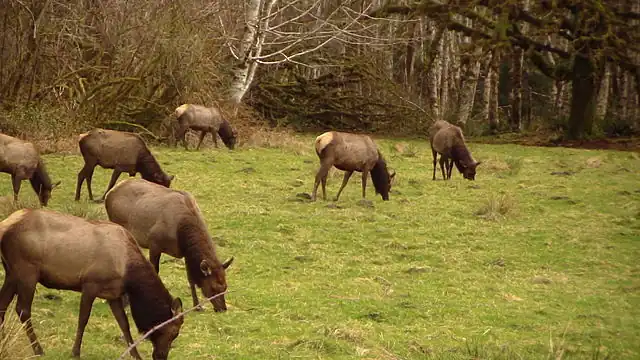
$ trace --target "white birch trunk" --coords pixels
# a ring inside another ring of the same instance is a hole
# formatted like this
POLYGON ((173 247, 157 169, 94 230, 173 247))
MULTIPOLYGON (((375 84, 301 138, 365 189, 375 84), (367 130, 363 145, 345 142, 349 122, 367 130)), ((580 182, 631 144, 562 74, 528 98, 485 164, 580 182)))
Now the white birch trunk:
POLYGON ((252 84, 258 65, 256 58, 260 56, 262 51, 262 47, 266 35, 265 31, 269 24, 269 16, 274 5, 279 0, 267 0, 266 6, 263 0, 250 0, 245 12, 245 27, 237 62, 233 70, 233 80, 230 86, 231 100, 236 105, 235 112, 237 112, 237 105, 240 104, 252 84))

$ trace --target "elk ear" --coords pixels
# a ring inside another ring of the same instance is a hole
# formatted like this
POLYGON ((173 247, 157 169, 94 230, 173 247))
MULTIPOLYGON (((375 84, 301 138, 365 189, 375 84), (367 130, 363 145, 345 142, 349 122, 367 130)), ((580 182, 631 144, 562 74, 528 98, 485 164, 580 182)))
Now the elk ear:
POLYGON ((181 299, 178 297, 177 297, 173 299, 171 307, 173 315, 175 316, 175 315, 180 313, 183 311, 183 307, 181 299))
POLYGON ((482 161, 479 161, 475 163, 475 165, 476 167, 482 163, 482 161))
POLYGON ((395 169, 390 176, 391 180, 392 179, 395 177, 396 173, 395 169))
POLYGON ((60 181, 56 182, 56 183, 52 185, 52 190, 54 189, 61 184, 61 181, 60 181))
POLYGON ((208 276, 212 275, 212 271, 210 266, 206 260, 202 260, 200 264, 200 268, 204 276, 208 276))
POLYGON ((173 180, 175 176, 174 175, 170 175, 172 176, 169 176, 169 181, 172 181, 173 180))
POLYGON ((222 265, 223 268, 226 269, 231 265, 234 259, 234 257, 231 257, 231 258, 224 262, 222 265))

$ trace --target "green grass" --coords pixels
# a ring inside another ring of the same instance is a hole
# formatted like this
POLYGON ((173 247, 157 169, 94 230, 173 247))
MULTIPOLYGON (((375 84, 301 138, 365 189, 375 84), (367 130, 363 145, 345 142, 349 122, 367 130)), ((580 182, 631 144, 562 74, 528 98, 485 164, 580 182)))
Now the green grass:
MULTIPOLYGON (((313 137, 299 137, 304 147, 241 148, 233 152, 208 148, 200 152, 155 147, 154 151, 166 171, 177 176, 172 187, 193 192, 216 240, 221 260, 236 256, 228 272, 228 312, 216 315, 209 305, 204 313, 189 313, 171 353, 172 359, 423 359, 519 358, 623 359, 640 358, 640 161, 636 153, 470 144, 474 157, 482 161, 475 182, 466 181, 455 169, 451 181, 432 181, 431 153, 426 142, 404 141, 405 147, 394 147, 399 141, 378 141, 390 165, 398 174, 389 202, 383 202, 370 185, 367 198, 373 201, 373 208, 360 203, 360 176, 354 176, 334 208, 321 200, 311 203, 296 194, 311 192, 318 161, 312 149, 313 137)), ((44 359, 69 359, 77 322, 79 294, 38 287, 32 315, 45 352, 44 359), (58 295, 51 301, 44 297, 49 294, 58 295)), ((80 156, 46 155, 53 180, 62 180, 51 201, 50 208, 93 218, 105 217, 103 206, 86 202, 86 188, 80 204, 73 203, 76 175, 82 165, 80 156)), ((116 323, 104 302, 97 301, 85 332, 82 359, 116 359, 125 348, 116 323)), ((183 262, 163 256, 160 276, 173 294, 181 297, 186 306, 191 304, 183 262)), ((111 172, 97 168, 92 189, 99 196, 104 191, 111 172)), ((329 178, 328 199, 335 197, 343 175, 338 171, 329 178)), ((10 194, 10 178, 5 174, 0 180, 0 194, 10 194)), ((36 198, 26 182, 20 199, 36 198)), ((141 345, 143 357, 150 358, 150 342, 141 345)))

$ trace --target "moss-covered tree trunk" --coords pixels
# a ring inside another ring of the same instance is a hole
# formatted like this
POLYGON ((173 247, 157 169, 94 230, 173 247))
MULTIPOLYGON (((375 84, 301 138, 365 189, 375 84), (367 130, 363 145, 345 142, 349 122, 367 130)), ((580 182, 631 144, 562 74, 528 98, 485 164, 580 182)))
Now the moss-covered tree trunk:
POLYGON ((574 60, 572 72, 572 94, 570 114, 567 134, 570 139, 576 139, 584 137, 592 132, 594 122, 596 114, 597 94, 597 72, 593 60, 585 57, 577 56, 574 60))

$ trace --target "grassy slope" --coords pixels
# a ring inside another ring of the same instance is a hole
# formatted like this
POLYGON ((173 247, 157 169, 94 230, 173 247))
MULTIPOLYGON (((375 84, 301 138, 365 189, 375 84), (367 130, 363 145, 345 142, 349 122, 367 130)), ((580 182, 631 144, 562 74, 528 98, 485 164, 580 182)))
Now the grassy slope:
MULTIPOLYGON (((639 157, 634 153, 471 144, 475 158, 484 160, 475 182, 464 181, 455 169, 452 182, 431 181, 431 154, 426 143, 410 142, 402 154, 392 146, 396 141, 380 141, 389 163, 399 173, 389 202, 382 202, 369 186, 368 198, 373 200, 374 208, 360 205, 360 179, 354 176, 335 209, 324 202, 309 203, 298 199, 296 193, 311 191, 317 160, 311 149, 312 138, 303 138, 304 148, 241 149, 233 152, 212 149, 196 152, 162 148, 154 150, 167 172, 178 175, 174 187, 193 192, 217 241, 220 256, 237 258, 228 273, 230 312, 215 315, 209 306, 205 312, 189 314, 172 352, 173 359, 266 359, 287 358, 356 359, 507 357, 542 358, 551 354, 574 358, 592 358, 596 352, 619 358, 640 357, 640 264, 640 216, 639 157), (576 171, 572 176, 549 175, 554 171, 576 171), (488 206, 488 219, 475 214, 488 206), (494 212, 502 204, 504 217, 494 212)), ((48 359, 67 359, 70 353, 76 326, 79 294, 38 288, 32 315, 48 359), (59 299, 45 300, 45 294, 59 295, 59 299)), ((52 199, 51 208, 91 216, 105 216, 100 205, 73 202, 76 174, 81 167, 80 156, 47 155, 46 160, 54 178, 64 182, 52 199)), ((97 301, 84 338, 83 359, 116 358, 125 348, 117 339, 120 332, 105 303, 97 301)), ((191 303, 183 265, 164 256, 160 274, 174 295, 179 295, 187 306, 191 303)), ((102 194, 111 173, 97 169, 93 192, 102 194)), ((327 188, 332 199, 340 184, 342 173, 334 173, 327 188)), ((10 180, 2 176, 0 193, 10 194, 10 180)), ((34 197, 28 183, 24 183, 22 199, 34 197)), ((143 356, 150 356, 150 343, 142 345, 143 356)))

